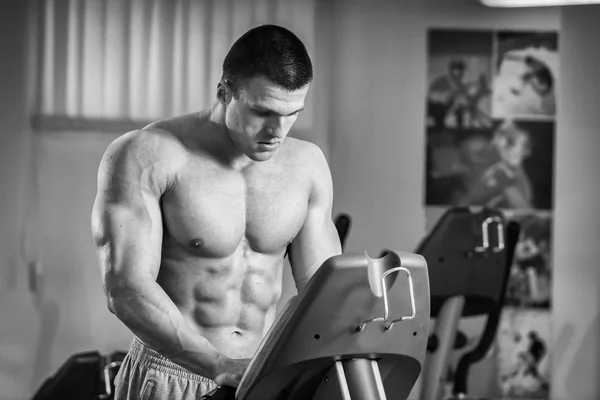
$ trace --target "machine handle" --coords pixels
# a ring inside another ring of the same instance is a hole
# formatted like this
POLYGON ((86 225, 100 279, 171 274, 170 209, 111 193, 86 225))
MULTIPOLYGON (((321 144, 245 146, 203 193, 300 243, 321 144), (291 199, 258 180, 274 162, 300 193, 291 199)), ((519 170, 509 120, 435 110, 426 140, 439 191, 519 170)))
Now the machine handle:
POLYGON ((391 269, 384 272, 381 277, 383 293, 384 317, 376 317, 363 322, 356 327, 356 332, 361 332, 368 323, 379 321, 384 321, 384 331, 388 331, 392 329, 393 325, 398 322, 415 318, 416 312, 412 277, 410 272, 407 268, 399 266, 391 269), (394 320, 389 321, 389 304, 385 282, 385 278, 390 274, 399 272, 400 271, 406 272, 408 278, 411 306, 411 315, 403 316, 394 320))
POLYGON ((484 252, 490 248, 489 235, 489 226, 492 222, 496 222, 497 226, 497 246, 492 247, 492 251, 497 253, 503 251, 505 247, 504 238, 504 227, 502 219, 496 216, 492 217, 489 217, 484 220, 482 224, 482 231, 483 241, 482 246, 477 246, 475 249, 476 252, 484 252))
POLYGON ((113 394, 112 391, 110 374, 110 370, 121 367, 122 361, 115 361, 108 364, 104 367, 105 394, 100 394, 99 398, 103 400, 107 399, 111 399, 113 394))

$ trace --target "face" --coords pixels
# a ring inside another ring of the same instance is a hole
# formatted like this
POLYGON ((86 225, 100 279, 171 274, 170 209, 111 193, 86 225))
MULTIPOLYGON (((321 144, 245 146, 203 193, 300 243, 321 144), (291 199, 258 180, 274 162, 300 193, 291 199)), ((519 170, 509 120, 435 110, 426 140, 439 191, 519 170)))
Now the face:
POLYGON ((501 158, 510 165, 516 167, 522 164, 525 158, 530 154, 529 149, 529 141, 527 135, 520 132, 520 134, 500 136, 496 141, 496 145, 501 158))
POLYGON ((454 79, 458 80, 462 80, 462 79, 464 75, 464 69, 455 67, 450 69, 450 74, 454 79))
POLYGON ((290 92, 276 85, 261 77, 257 77, 249 80, 240 88, 236 97, 229 90, 229 95, 219 97, 226 107, 226 125, 231 139, 240 151, 254 161, 265 161, 271 158, 276 150, 280 147, 304 106, 304 102, 308 91, 308 86, 296 91, 290 92))
POLYGON ((465 140, 461 145, 461 149, 464 157, 469 165, 484 165, 490 163, 490 145, 488 139, 483 137, 475 136, 465 140))

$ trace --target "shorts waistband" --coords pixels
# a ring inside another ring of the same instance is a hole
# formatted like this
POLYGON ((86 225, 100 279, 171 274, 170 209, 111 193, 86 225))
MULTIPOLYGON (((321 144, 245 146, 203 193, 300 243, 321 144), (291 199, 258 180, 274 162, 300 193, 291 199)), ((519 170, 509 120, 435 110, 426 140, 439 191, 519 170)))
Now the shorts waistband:
POLYGON ((129 352, 132 358, 142 366, 177 377, 189 380, 200 382, 214 383, 214 381, 210 379, 192 372, 168 359, 150 348, 143 343, 136 337, 134 338, 129 352))

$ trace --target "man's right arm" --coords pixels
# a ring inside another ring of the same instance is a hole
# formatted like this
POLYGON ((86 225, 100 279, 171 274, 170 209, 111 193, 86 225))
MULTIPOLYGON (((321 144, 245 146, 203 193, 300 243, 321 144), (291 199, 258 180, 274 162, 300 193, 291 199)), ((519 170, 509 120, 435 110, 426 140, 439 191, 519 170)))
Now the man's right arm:
POLYGON ((92 229, 97 251, 108 308, 141 340, 159 353, 193 372, 214 380, 221 385, 237 386, 248 363, 228 358, 219 351, 204 337, 190 329, 186 324, 179 310, 156 281, 160 265, 162 241, 162 217, 159 203, 161 195, 169 189, 170 181, 177 168, 177 162, 182 159, 178 142, 166 132, 154 131, 139 131, 126 134, 111 144, 102 158, 98 175, 98 189, 92 213, 92 229))

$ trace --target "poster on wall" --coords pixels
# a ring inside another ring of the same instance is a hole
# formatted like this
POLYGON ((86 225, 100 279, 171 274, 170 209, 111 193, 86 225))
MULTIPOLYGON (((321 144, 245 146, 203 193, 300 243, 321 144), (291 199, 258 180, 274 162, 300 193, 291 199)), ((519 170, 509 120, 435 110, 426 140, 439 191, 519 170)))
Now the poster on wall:
POLYGON ((507 219, 517 221, 521 227, 520 237, 515 250, 506 293, 505 305, 510 307, 544 309, 551 309, 551 303, 552 265, 551 250, 552 214, 548 212, 519 212, 511 211, 505 213, 507 219))
POLYGON ((558 70, 557 34, 550 32, 511 32, 501 31, 496 33, 496 50, 494 56, 495 69, 492 94, 492 113, 495 118, 509 118, 553 120, 556 113, 556 97, 555 93, 558 70))
POLYGON ((551 347, 550 340, 550 312, 546 310, 530 310, 518 308, 504 308, 497 332, 498 340, 497 364, 498 368, 498 385, 503 397, 510 398, 545 399, 549 398, 550 360, 549 348, 551 347))
POLYGON ((428 62, 425 129, 426 137, 426 167, 424 204, 428 207, 483 206, 501 209, 509 220, 520 222, 521 230, 510 271, 502 319, 497 334, 497 381, 503 396, 517 399, 548 398, 550 318, 552 277, 551 250, 555 140, 556 94, 558 71, 558 37, 556 32, 446 29, 428 30, 428 62))
POLYGON ((509 32, 433 29, 428 32, 428 87, 426 97, 426 165, 425 206, 455 206, 478 205, 511 210, 537 209, 552 210, 555 115, 556 111, 554 90, 558 75, 556 64, 557 46, 557 33, 535 32, 509 32))

